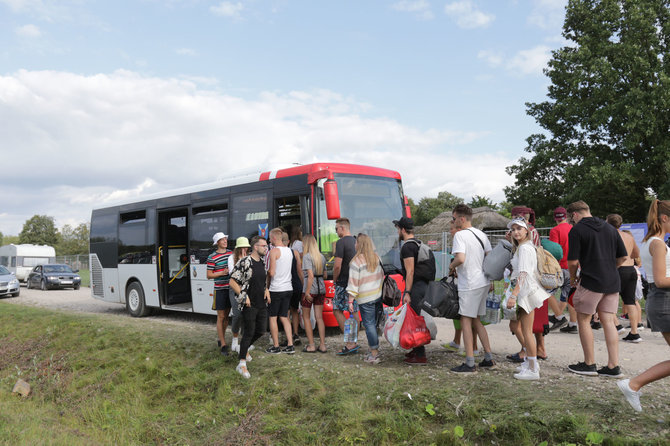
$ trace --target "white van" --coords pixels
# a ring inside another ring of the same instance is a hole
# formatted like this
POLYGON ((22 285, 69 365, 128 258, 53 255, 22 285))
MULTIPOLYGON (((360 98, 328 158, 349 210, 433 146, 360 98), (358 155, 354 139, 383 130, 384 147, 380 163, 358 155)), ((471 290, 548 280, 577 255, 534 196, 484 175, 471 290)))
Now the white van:
POLYGON ((0 265, 5 266, 10 272, 14 273, 19 280, 24 282, 32 269, 36 266, 55 262, 55 250, 52 246, 44 245, 23 244, 17 245, 11 244, 0 247, 0 265))

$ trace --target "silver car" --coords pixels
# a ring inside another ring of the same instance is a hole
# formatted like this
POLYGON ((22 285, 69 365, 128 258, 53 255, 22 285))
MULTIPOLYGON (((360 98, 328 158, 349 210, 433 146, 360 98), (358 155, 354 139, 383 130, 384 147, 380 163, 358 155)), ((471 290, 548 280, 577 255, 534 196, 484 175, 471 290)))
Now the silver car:
POLYGON ((20 290, 19 280, 16 277, 16 276, 3 266, 0 266, 0 298, 9 295, 15 297, 19 296, 20 290))

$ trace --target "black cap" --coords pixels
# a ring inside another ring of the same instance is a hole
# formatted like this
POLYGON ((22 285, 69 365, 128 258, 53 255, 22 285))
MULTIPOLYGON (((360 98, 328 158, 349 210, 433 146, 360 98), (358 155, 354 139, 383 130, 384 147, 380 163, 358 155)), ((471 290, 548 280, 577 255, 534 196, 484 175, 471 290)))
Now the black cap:
POLYGON ((397 227, 407 230, 411 230, 414 228, 414 224, 412 219, 407 217, 403 217, 398 220, 393 220, 393 224, 397 227))

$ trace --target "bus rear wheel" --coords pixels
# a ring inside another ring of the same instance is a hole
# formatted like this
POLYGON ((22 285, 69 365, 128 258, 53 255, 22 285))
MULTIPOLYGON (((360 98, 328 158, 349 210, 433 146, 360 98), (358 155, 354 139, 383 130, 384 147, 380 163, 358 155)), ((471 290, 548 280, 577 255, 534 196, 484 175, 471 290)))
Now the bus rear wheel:
POLYGON ((141 285, 137 282, 133 282, 128 285, 126 292, 126 308, 129 314, 134 317, 144 317, 150 314, 150 310, 145 303, 144 293, 141 285))

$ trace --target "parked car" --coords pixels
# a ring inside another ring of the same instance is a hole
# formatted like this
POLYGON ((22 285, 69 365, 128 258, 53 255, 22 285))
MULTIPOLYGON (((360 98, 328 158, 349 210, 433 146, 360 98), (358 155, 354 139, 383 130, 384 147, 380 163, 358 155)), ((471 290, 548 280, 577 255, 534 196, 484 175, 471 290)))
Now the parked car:
POLYGON ((0 298, 9 295, 15 297, 19 296, 20 290, 20 286, 19 281, 16 276, 5 267, 0 265, 0 298))
POLYGON ((35 266, 28 276, 27 281, 27 288, 39 288, 43 290, 54 288, 64 288, 71 287, 76 290, 80 288, 81 282, 81 277, 77 274, 78 270, 72 270, 69 265, 61 264, 44 264, 35 266))

